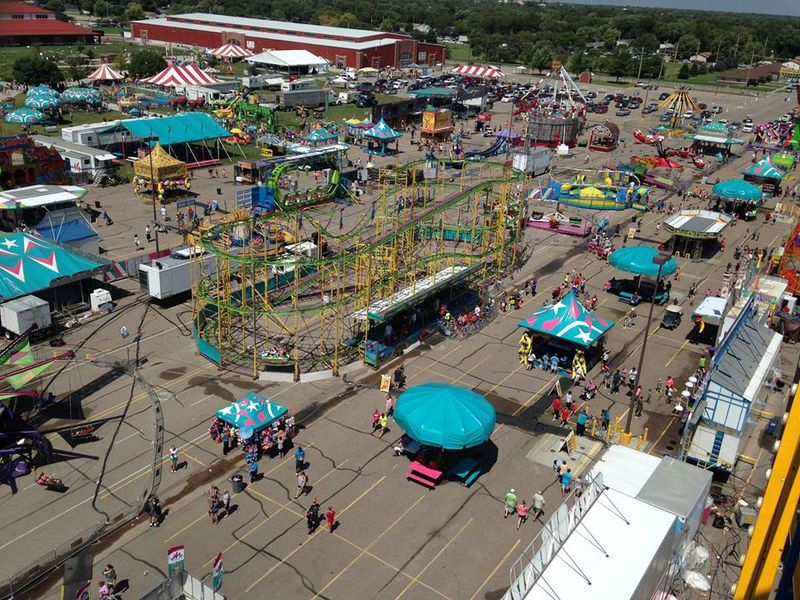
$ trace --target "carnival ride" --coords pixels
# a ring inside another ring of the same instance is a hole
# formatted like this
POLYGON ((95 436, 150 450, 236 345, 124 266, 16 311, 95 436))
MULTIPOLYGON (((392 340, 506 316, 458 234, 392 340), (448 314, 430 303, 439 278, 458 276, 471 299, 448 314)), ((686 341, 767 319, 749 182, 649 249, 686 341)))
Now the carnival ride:
POLYGON ((690 93, 688 88, 681 87, 677 89, 659 104, 659 110, 671 112, 669 125, 671 130, 675 131, 683 129, 682 124, 686 111, 701 112, 700 106, 690 93))
POLYGON ((800 222, 798 222, 787 239, 778 269, 778 276, 788 281, 787 292, 793 294, 800 294, 800 222))
POLYGON ((561 181, 551 180, 549 185, 539 193, 541 200, 582 208, 597 210, 622 210, 632 207, 642 210, 646 208, 649 188, 642 185, 637 175, 627 172, 604 169, 599 171, 583 170, 576 170, 571 181, 561 181))
POLYGON ((216 258, 216 272, 196 283, 194 298, 194 332, 199 352, 214 362, 269 378, 307 380, 339 374, 346 365, 363 361, 374 365, 394 351, 387 323, 395 322, 399 339, 409 343, 424 333, 410 328, 409 311, 454 289, 465 289, 495 281, 515 263, 519 251, 524 173, 490 162, 468 163, 459 170, 447 169, 443 162, 416 161, 395 170, 380 170, 378 180, 380 191, 371 209, 360 212, 354 226, 344 229, 343 213, 322 208, 300 211, 280 198, 274 212, 216 226, 203 233, 198 243, 216 258), (286 235, 302 242, 287 245, 286 235))
POLYGON ((586 100, 577 85, 560 63, 556 61, 552 63, 551 69, 547 76, 543 78, 516 103, 511 116, 519 116, 525 123, 527 142, 536 146, 558 147, 561 143, 574 148, 586 122, 586 100))

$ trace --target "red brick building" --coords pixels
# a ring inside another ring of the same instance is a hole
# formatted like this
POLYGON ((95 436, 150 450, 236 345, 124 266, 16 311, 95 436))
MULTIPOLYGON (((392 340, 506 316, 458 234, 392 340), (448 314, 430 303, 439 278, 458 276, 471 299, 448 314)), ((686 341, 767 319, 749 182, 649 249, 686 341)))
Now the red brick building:
POLYGON ((58 19, 56 13, 41 7, 23 2, 8 2, 0 1, 0 46, 27 46, 50 45, 95 44, 100 42, 100 36, 86 28, 58 19))
POLYGON ((191 13, 131 22, 132 36, 146 43, 151 41, 212 49, 231 42, 258 54, 266 50, 285 50, 304 49, 326 59, 335 67, 346 68, 405 66, 410 64, 431 65, 445 62, 445 46, 420 42, 404 34, 276 21, 200 13, 191 13))

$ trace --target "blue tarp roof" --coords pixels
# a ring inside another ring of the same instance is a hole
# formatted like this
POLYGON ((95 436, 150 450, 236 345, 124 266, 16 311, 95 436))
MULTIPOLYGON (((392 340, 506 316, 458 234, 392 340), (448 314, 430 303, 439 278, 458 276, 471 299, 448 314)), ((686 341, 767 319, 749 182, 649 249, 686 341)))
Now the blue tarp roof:
POLYGON ((761 188, 751 183, 744 180, 727 180, 716 183, 713 187, 711 192, 725 199, 738 200, 748 200, 753 201, 761 199, 762 195, 761 188))
POLYGON ((97 233, 84 221, 79 219, 61 223, 53 224, 36 227, 36 232, 44 238, 63 244, 86 239, 97 236, 97 233))
POLYGON ((565 297, 555 304, 544 307, 519 322, 518 326, 540 333, 555 337, 580 346, 588 347, 595 343, 601 336, 614 326, 614 321, 603 319, 587 311, 580 303, 571 291, 565 297))
POLYGON ((126 129, 139 138, 158 137, 158 142, 163 146, 195 142, 230 137, 231 133, 218 124, 210 115, 203 113, 189 113, 180 115, 162 118, 127 120, 120 122, 120 126, 126 129))

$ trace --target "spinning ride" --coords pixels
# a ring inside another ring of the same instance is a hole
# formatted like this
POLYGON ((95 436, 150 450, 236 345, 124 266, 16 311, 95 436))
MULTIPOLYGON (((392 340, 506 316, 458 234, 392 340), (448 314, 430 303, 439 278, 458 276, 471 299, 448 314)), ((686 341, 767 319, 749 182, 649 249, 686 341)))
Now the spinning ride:
MULTIPOLYGON (((393 340, 416 340, 426 332, 423 323, 418 331, 410 317, 422 303, 456 289, 465 290, 494 281, 515 264, 521 235, 519 199, 523 197, 523 173, 500 164, 484 162, 466 165, 460 171, 447 169, 444 163, 417 161, 395 171, 382 171, 378 177, 383 193, 355 217, 357 222, 345 230, 343 209, 330 212, 323 208, 302 210, 280 204, 272 213, 219 225, 203 233, 198 243, 217 260, 215 273, 200 280, 194 295, 194 333, 199 352, 212 361, 272 380, 309 380, 339 375, 348 364, 379 363, 384 347, 394 351, 393 340), (389 325, 393 322, 398 334, 392 335, 389 325), (287 245, 289 238, 305 241, 287 245)), ((419 311, 422 322, 428 312, 419 311)), ((454 294, 443 298, 449 303, 454 294)))
POLYGON ((670 122, 670 129, 675 130, 682 129, 682 122, 684 113, 689 110, 699 112, 701 111, 700 107, 696 101, 691 95, 688 88, 679 88, 660 103, 658 107, 660 111, 667 111, 672 110, 670 122))

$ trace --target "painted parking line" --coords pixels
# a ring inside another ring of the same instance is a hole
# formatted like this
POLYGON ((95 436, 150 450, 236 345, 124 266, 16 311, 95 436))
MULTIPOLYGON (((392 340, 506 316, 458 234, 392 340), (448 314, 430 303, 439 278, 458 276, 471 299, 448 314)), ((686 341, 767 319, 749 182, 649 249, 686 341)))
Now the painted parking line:
POLYGON ((392 523, 381 532, 366 548, 362 549, 351 562, 342 569, 323 587, 313 596, 312 600, 316 599, 322 594, 343 575, 379 541, 412 510, 427 496, 422 495, 410 506, 392 523))
POLYGON ((676 416, 673 416, 661 432, 657 439, 653 442, 649 450, 648 449, 648 454, 652 454, 656 448, 658 444, 676 420, 676 416))
POLYGON ((516 541, 494 568, 483 581, 472 595, 469 600, 475 600, 479 594, 485 587, 501 566, 505 564, 511 554, 520 544, 521 540, 517 539, 516 541))
MULTIPOLYGON (((223 554, 228 552, 242 542, 263 525, 272 517, 287 509, 295 503, 296 499, 292 498, 282 505, 280 507, 276 512, 272 513, 266 517, 258 524, 223 550, 223 554)), ((318 484, 347 463, 350 459, 347 459, 331 469, 324 475, 316 481, 315 485, 319 485, 318 484)), ((205 569, 213 563, 213 559, 203 565, 205 569)))
MULTIPOLYGON (((305 546, 305 544, 301 544, 268 570, 261 576, 254 581, 249 587, 245 589, 245 593, 248 593, 262 581, 272 573, 279 567, 288 561, 293 556, 305 546)), ((354 500, 338 513, 338 515, 342 515, 349 509, 374 489, 378 485, 385 480, 387 476, 385 474, 354 500)), ((310 537, 315 537, 325 528, 321 527, 310 537)))
MULTIPOLYGON (((447 549, 473 521, 471 517, 459 530, 437 553, 417 575, 414 579, 420 579, 431 566, 447 549)), ((395 600, 399 600, 413 585, 416 581, 412 581, 396 596, 395 600)))
POLYGON ((338 533, 334 532, 335 537, 346 543, 366 556, 376 561, 413 582, 436 594, 445 600, 455 600, 439 590, 420 580, 398 567, 393 565, 382 558, 365 549, 338 533))

